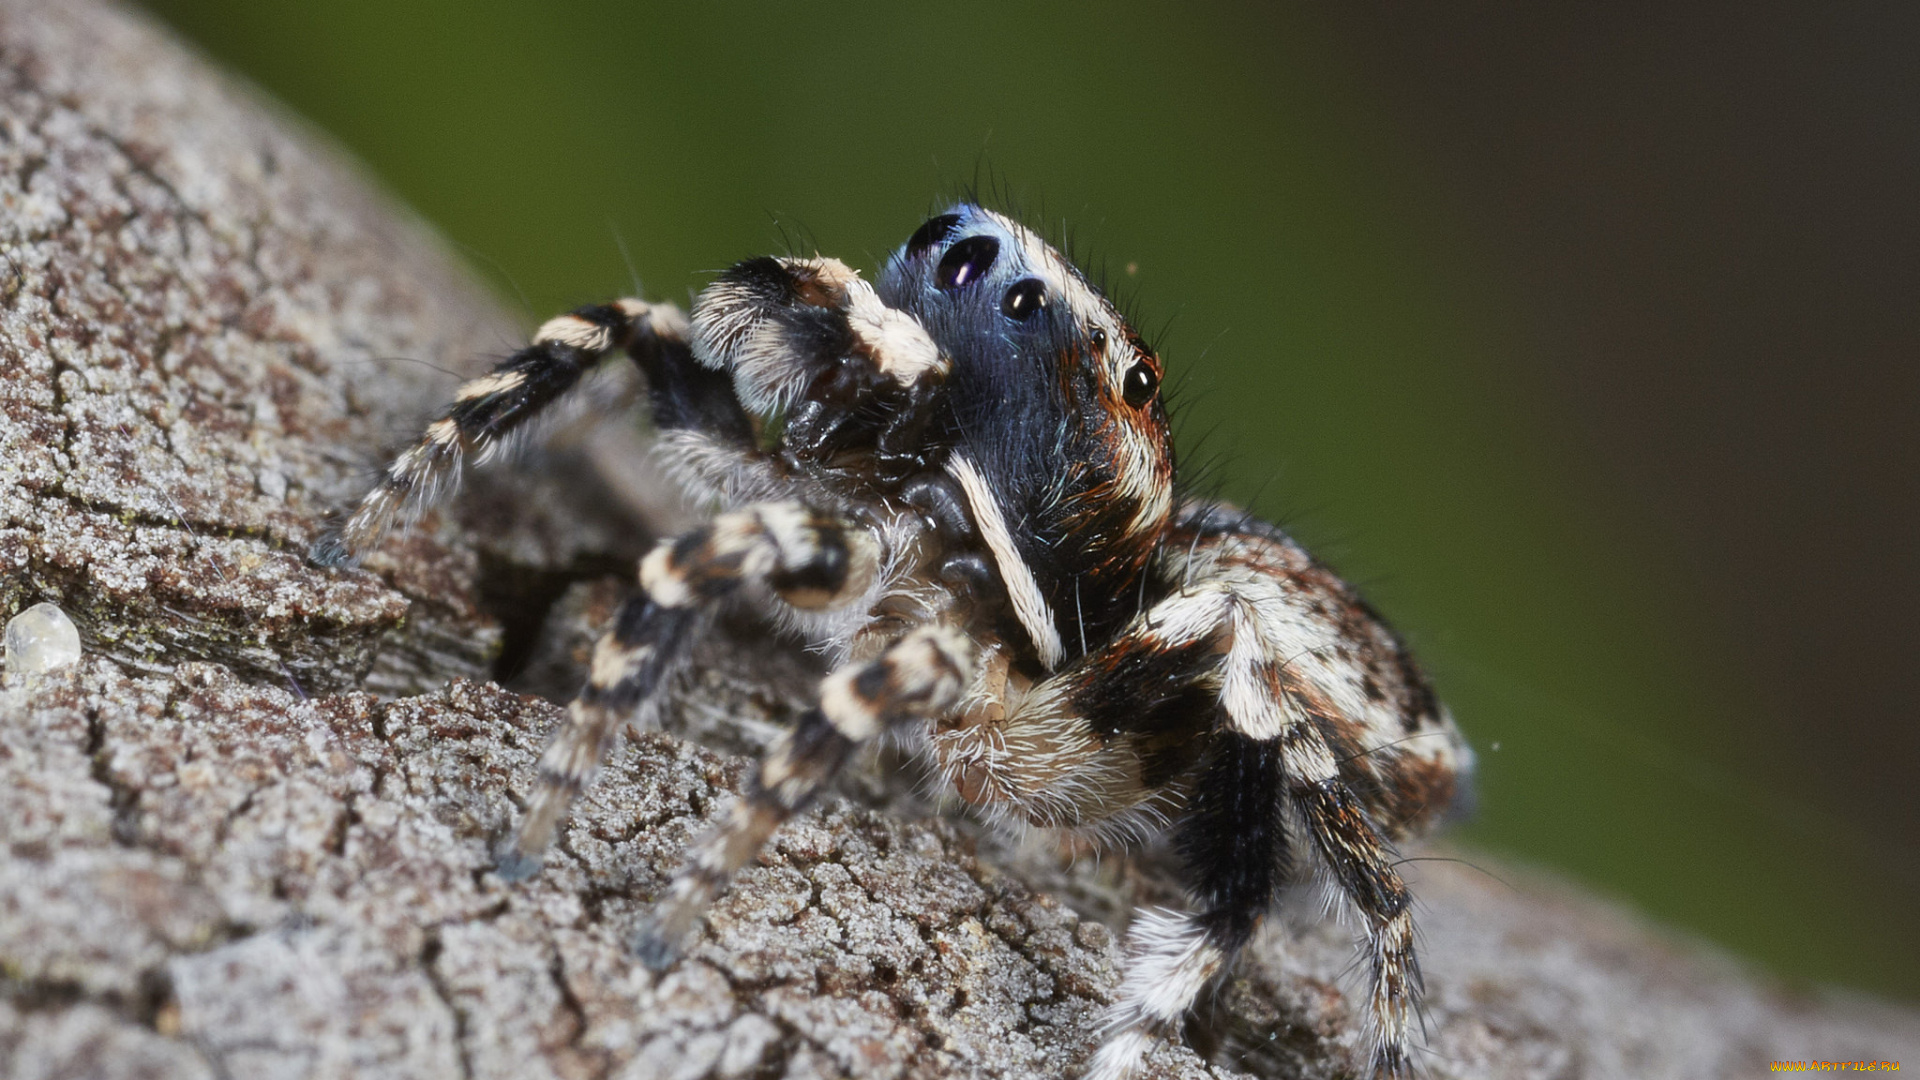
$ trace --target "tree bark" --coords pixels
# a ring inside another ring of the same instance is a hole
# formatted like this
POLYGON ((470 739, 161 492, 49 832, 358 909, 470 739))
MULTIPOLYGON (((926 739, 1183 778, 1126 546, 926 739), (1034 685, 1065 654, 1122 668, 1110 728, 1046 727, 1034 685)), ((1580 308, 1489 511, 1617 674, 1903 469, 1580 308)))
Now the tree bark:
MULTIPOLYGON (((0 683, 0 1072, 11 1077, 1046 1077, 1063 1075, 1092 1042, 1120 970, 1116 931, 1134 904, 1174 899, 1153 859, 1073 865, 919 806, 897 763, 877 762, 777 839, 726 897, 685 962, 658 978, 628 960, 623 937, 701 825, 721 813, 747 759, 804 696, 811 673, 751 624, 728 625, 670 712, 669 732, 634 737, 582 803, 543 875, 510 887, 489 874, 489 849, 515 816, 556 705, 486 680, 562 698, 577 683, 582 649, 675 499, 647 473, 594 471, 589 448, 623 438, 618 427, 489 477, 351 572, 315 570, 301 557, 316 528, 457 383, 522 337, 423 227, 382 197, 319 138, 207 68, 144 17, 94 2, 0 2, 0 615, 53 600, 80 624, 88 655, 77 668, 0 683)), ((1422 905, 1433 1077, 1755 1076, 1773 1059, 1920 1060, 1920 1018, 1904 1007, 1782 986, 1545 877, 1426 861, 1409 865, 1422 905)), ((1186 1033, 1151 1058, 1155 1076, 1351 1077, 1363 1058, 1351 937, 1291 904, 1186 1033)))

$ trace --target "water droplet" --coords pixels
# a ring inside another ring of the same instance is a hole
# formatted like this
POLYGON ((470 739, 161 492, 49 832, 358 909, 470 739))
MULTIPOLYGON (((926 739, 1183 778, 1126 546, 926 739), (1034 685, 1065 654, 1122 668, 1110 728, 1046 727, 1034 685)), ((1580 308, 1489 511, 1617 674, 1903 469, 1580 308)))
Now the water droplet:
POLYGON ((7 623, 4 636, 6 666, 10 671, 23 674, 39 674, 76 664, 83 653, 77 628, 64 612, 53 603, 39 603, 18 614, 7 623))

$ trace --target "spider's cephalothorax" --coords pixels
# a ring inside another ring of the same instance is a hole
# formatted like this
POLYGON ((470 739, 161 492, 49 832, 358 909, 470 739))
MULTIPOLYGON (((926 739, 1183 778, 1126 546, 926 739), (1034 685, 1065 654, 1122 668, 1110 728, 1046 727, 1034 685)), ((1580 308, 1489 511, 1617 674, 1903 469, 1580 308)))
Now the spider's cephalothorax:
POLYGON ((530 874, 618 732, 653 702, 714 610, 732 601, 758 605, 802 634, 833 662, 814 706, 768 752, 730 816, 694 846, 635 941, 646 963, 669 964, 707 905, 780 824, 803 809, 858 745, 891 730, 914 736, 959 797, 998 818, 1116 841, 1164 830, 1183 866, 1192 910, 1141 912, 1129 937, 1129 963, 1088 1077, 1124 1078, 1244 944, 1283 885, 1318 868, 1363 925, 1377 1072, 1405 1074, 1419 986, 1409 897, 1387 845, 1442 815, 1471 766, 1469 751, 1400 643, 1352 590, 1279 531, 1214 502, 1177 496, 1159 361, 1107 299, 1055 250, 1006 216, 966 204, 928 220, 890 260, 877 290, 833 258, 760 258, 737 264, 699 296, 690 319, 672 307, 628 299, 550 320, 527 348, 459 390, 454 403, 313 554, 340 563, 433 496, 469 453, 484 456, 614 351, 625 351, 645 374, 664 461, 716 514, 704 527, 660 545, 640 563, 640 586, 596 648, 587 684, 540 763, 540 787, 499 868, 505 878, 530 874))

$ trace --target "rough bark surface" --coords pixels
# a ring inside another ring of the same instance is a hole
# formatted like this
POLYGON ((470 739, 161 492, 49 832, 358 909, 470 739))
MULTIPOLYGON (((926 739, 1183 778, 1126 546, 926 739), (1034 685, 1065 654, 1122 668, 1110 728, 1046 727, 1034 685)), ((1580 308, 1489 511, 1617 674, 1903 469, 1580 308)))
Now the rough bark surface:
MULTIPOLYGON (((783 833, 719 906, 687 961, 658 978, 628 961, 622 938, 694 832, 721 811, 744 759, 784 717, 809 676, 747 625, 722 635, 671 713, 673 734, 644 734, 618 754, 539 879, 509 888, 489 874, 489 852, 524 792, 555 706, 483 681, 504 670, 520 689, 565 696, 586 637, 648 533, 577 468, 561 486, 503 473, 350 573, 314 571, 300 557, 318 522, 447 391, 454 378, 413 360, 469 370, 519 337, 422 229, 384 202, 319 142, 212 73, 142 18, 91 3, 0 1, 0 613, 53 599, 77 619, 89 649, 79 668, 0 683, 0 1074, 12 1077, 1058 1077, 1089 1045, 1118 974, 1117 926, 1131 904, 1170 895, 1149 863, 1063 866, 1044 851, 1015 848, 862 780, 783 833)), ((1434 1077, 1756 1076, 1774 1059, 1920 1059, 1920 1018, 1903 1007, 1788 989, 1557 884, 1501 869, 1515 887, 1449 862, 1414 864, 1423 910, 1434 1077)), ((1360 1048, 1349 934, 1302 916, 1281 919, 1186 1035, 1153 1057, 1152 1076, 1351 1077, 1360 1048)), ((542 460, 542 479, 573 467, 564 455, 542 460)))
POLYGON ((186 658, 219 662, 248 677, 296 681, 308 692, 349 689, 373 671, 382 690, 423 689, 453 673, 485 675, 504 631, 486 606, 542 572, 565 572, 583 552, 617 550, 605 523, 544 504, 539 490, 491 491, 466 506, 466 524, 434 518, 369 561, 376 574, 315 575, 301 559, 318 523, 364 484, 366 472, 458 379, 434 364, 470 367, 506 350, 521 336, 444 256, 428 232, 386 204, 336 158, 143 24, 101 8, 44 3, 6 3, 0 58, 0 303, 0 606, 13 611, 30 597, 58 601, 96 649, 140 670, 163 670, 186 658), (490 504, 531 509, 476 528, 490 504))

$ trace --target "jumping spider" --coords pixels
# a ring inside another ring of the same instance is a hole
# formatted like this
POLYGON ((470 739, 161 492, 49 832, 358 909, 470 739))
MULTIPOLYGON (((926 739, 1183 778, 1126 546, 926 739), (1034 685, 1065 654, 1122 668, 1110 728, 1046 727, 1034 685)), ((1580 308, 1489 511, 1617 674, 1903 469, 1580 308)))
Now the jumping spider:
POLYGON ((1162 363, 1106 297, 1056 250, 1009 217, 965 203, 926 221, 889 260, 877 288, 834 258, 750 258, 718 276, 691 310, 627 299, 554 318, 493 372, 473 380, 313 554, 318 563, 341 564, 432 498, 469 453, 488 454, 617 350, 642 369, 663 457, 688 488, 719 511, 706 525, 655 547, 639 565, 640 592, 625 602, 594 652, 589 679, 539 763, 539 787, 498 868, 504 878, 529 876, 618 733, 677 670, 706 621, 733 597, 759 604, 820 649, 833 665, 812 708, 771 747, 726 820, 695 843, 635 940, 639 958, 657 968, 670 964, 708 906, 781 824, 802 810, 858 746, 887 732, 910 733, 954 792, 993 817, 1115 841, 1164 831, 1183 868, 1192 911, 1139 913, 1104 1041, 1084 1068, 1093 1080, 1125 1078, 1248 940, 1283 884, 1317 868, 1362 924, 1376 1073, 1406 1076, 1420 984, 1410 900, 1388 843, 1438 819, 1471 769, 1471 753, 1399 640, 1347 585, 1276 528, 1179 489, 1161 394, 1162 363))

